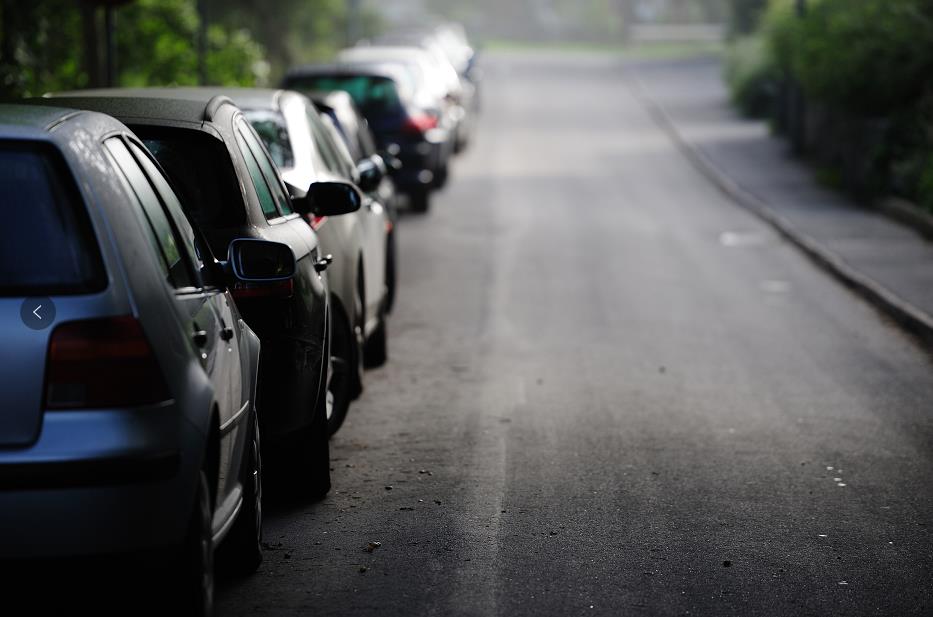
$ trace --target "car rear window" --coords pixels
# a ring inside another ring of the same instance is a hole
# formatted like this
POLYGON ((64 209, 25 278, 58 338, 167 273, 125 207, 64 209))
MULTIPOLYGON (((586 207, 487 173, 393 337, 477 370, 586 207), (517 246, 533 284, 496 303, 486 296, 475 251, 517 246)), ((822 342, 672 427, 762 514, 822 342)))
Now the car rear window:
POLYGON ((364 115, 392 114, 400 112, 402 105, 395 82, 389 78, 375 76, 319 75, 308 75, 289 78, 286 84, 288 88, 304 91, 320 91, 324 92, 339 91, 345 91, 350 94, 354 102, 364 115))
POLYGON ((295 167, 294 155, 284 117, 280 113, 262 110, 250 110, 245 112, 248 120, 263 142, 276 165, 282 169, 291 169, 295 167))
POLYGON ((145 126, 130 126, 159 162, 172 181, 185 210, 210 239, 214 231, 238 227, 246 223, 245 207, 237 178, 228 152, 222 141, 199 130, 145 126))
POLYGON ((80 294, 99 291, 107 285, 99 249, 83 201, 72 176, 60 153, 50 145, 0 140, 0 198, 4 219, 0 242, 0 296, 80 294))

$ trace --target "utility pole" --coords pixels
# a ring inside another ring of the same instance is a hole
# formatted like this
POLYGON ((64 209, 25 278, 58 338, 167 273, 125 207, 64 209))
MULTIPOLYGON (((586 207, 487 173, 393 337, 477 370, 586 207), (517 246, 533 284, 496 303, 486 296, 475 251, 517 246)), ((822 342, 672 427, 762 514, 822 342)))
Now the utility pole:
POLYGON ((207 53, 208 41, 207 42, 208 17, 207 0, 197 0, 198 23, 197 44, 197 63, 198 81, 201 86, 208 84, 207 53))
MULTIPOLYGON (((794 151, 798 154, 805 153, 807 146, 807 105, 802 86, 796 77, 792 77, 790 125, 791 141, 794 151)), ((797 18, 802 20, 806 18, 808 6, 806 0, 796 0, 795 5, 797 18)))
POLYGON ((101 71, 100 48, 98 31, 99 31, 98 7, 83 2, 80 7, 82 20, 82 39, 84 50, 84 68, 88 76, 88 85, 93 88, 101 87, 104 82, 101 71))
POLYGON ((361 37, 361 0, 347 0, 347 47, 352 46, 356 44, 361 37))
POLYGON ((105 47, 106 53, 105 84, 108 88, 116 85, 117 77, 117 60, 116 37, 116 8, 110 4, 105 7, 105 47))
POLYGON ((627 45, 633 42, 634 27, 636 21, 635 0, 617 0, 622 20, 622 33, 623 43, 627 45))
POLYGON ((82 26, 85 51, 85 62, 90 84, 95 85, 114 86, 118 80, 117 45, 116 36, 116 12, 118 7, 129 3, 134 0, 83 0, 82 9, 82 26), (102 6, 104 10, 103 57, 99 54, 98 10, 102 6))

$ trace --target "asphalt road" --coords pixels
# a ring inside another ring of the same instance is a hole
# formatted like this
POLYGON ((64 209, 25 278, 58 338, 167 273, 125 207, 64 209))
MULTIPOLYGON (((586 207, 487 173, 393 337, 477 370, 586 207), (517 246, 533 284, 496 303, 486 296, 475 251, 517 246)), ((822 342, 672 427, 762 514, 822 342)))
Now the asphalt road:
POLYGON ((485 114, 479 134, 427 217, 406 216, 400 226, 400 290, 390 329, 390 364, 368 375, 365 393, 332 443, 334 491, 317 504, 268 503, 265 561, 257 575, 223 584, 218 600, 219 615, 793 615, 930 614, 933 610, 933 362, 916 344, 750 215, 726 199, 691 167, 632 94, 619 59, 581 54, 560 56, 507 55, 488 58, 485 114))

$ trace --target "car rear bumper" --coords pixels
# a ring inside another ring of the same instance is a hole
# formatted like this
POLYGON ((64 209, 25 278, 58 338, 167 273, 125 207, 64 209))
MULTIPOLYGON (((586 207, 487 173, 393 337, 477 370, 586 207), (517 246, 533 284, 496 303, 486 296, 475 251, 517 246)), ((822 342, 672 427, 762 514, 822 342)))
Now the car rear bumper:
POLYGON ((428 189, 432 187, 439 172, 446 163, 444 156, 445 144, 424 141, 402 145, 398 157, 402 164, 402 168, 392 174, 398 190, 405 193, 428 189))
POLYGON ((180 419, 180 415, 171 403, 150 408, 127 410, 46 412, 39 440, 30 448, 0 450, 0 560, 71 557, 159 549, 181 543, 186 529, 205 440, 203 434, 180 419))

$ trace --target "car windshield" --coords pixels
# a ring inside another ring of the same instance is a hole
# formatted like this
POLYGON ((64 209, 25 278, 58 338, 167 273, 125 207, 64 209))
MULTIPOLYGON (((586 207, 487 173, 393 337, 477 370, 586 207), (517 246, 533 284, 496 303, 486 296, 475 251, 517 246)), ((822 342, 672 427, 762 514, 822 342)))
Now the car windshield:
POLYGON ((136 125, 132 127, 168 174, 185 209, 201 228, 207 237, 215 254, 226 254, 226 247, 215 245, 216 231, 239 226, 245 223, 246 218, 244 202, 236 175, 224 144, 216 138, 197 130, 136 125))
POLYGON ((288 87, 300 90, 328 92, 340 90, 349 93, 355 103, 364 114, 383 113, 396 113, 402 106, 398 91, 395 83, 392 79, 384 77, 360 75, 309 75, 290 79, 288 87))
POLYGON ((69 171, 58 153, 50 147, 19 142, 0 142, 0 193, 6 231, 0 244, 0 295, 8 296, 86 293, 102 289, 106 283, 100 256, 85 208, 69 171))
POLYGON ((291 169, 295 167, 295 155, 289 137, 284 117, 280 113, 262 110, 248 110, 245 115, 261 139, 277 166, 283 169, 291 169))

